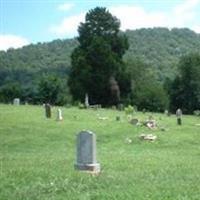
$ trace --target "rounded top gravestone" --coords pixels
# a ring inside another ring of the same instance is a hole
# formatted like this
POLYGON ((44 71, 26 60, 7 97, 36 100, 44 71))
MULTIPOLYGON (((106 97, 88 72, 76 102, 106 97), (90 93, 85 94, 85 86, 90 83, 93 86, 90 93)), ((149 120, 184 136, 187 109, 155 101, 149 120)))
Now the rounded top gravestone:
POLYGON ((13 103, 15 105, 20 105, 20 99, 18 98, 14 98, 13 103))
POLYGON ((96 136, 93 132, 89 131, 81 131, 77 136, 77 161, 75 165, 75 169, 87 171, 98 172, 100 172, 100 165, 96 160, 96 136))

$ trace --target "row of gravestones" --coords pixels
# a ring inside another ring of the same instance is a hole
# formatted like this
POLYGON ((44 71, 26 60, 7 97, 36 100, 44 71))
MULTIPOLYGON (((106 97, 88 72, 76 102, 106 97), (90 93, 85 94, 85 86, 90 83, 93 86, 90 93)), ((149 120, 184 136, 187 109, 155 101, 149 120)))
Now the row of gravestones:
MULTIPOLYGON (((81 131, 77 136, 77 156, 76 154, 77 159, 75 165, 75 169, 95 173, 99 173, 100 171, 100 165, 97 161, 96 156, 96 138, 95 134, 89 131, 81 131)), ((45 104, 45 109, 46 117, 49 118, 51 117, 51 108, 50 104, 45 104)), ((177 121, 180 126, 181 124, 181 119, 182 113, 181 109, 178 109, 176 113, 177 117, 177 121)), ((61 109, 58 109, 58 119, 62 120, 62 114, 61 109)), ((19 99, 15 99, 14 102, 15 105, 19 105, 19 99)))
MULTIPOLYGON (((177 120, 177 124, 180 125, 182 124, 182 111, 179 107, 176 112, 177 120)), ((47 118, 51 118, 51 108, 50 104, 46 103, 48 104, 45 104, 45 113, 47 118)), ((57 112, 57 120, 59 121, 63 120, 62 113, 61 109, 58 109, 57 112)), ((13 101, 13 104, 16 105, 20 105, 20 100, 19 98, 15 98, 13 101)), ((86 93, 85 104, 87 104, 88 107, 89 105, 88 100, 88 96, 86 93)), ((165 113, 167 115, 170 113, 166 110, 165 113)))
MULTIPOLYGON (((48 102, 47 104, 44 104, 45 110, 45 114, 46 118, 51 118, 51 106, 48 102)), ((57 113, 57 121, 62 121, 63 120, 62 111, 60 108, 58 108, 57 113)))

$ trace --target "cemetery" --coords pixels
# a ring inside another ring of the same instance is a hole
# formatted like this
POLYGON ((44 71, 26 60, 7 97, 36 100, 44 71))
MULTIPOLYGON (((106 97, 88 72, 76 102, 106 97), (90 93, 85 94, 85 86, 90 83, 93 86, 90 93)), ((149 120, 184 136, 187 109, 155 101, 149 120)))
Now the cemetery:
POLYGON ((97 199, 139 199, 143 200, 150 199, 185 199, 192 200, 199 199, 200 183, 200 153, 199 126, 200 120, 199 116, 186 115, 182 114, 182 125, 177 124, 177 117, 175 112, 170 116, 161 113, 135 112, 131 115, 127 115, 125 111, 99 108, 94 110, 93 108, 83 109, 76 107, 59 107, 51 106, 51 118, 46 113, 45 106, 20 105, 20 106, 0 104, 0 175, 1 179, 0 190, 0 199, 97 199), (149 120, 150 115, 156 122, 156 128, 152 129, 141 123, 149 120), (130 123, 130 118, 132 118, 134 123, 130 123))
MULTIPOLYGON (((164 4, 155 12, 149 12, 156 4, 144 9, 147 0, 137 6, 127 2, 123 5, 117 4, 113 7, 114 1, 93 2, 88 1, 57 5, 57 1, 40 2, 32 1, 24 7, 25 1, 3 2, 5 10, 10 10, 9 16, 3 18, 9 21, 2 26, 8 26, 15 20, 15 28, 22 31, 13 36, 10 32, 0 36, 8 46, 1 51, 2 42, 0 42, 0 183, 0 200, 200 200, 200 60, 200 34, 194 31, 199 28, 195 24, 191 24, 193 30, 183 27, 180 23, 199 16, 191 9, 200 4, 200 0, 187 1, 183 4, 178 2, 167 12, 162 9, 169 4, 164 4), (34 30, 33 35, 42 37, 43 41, 23 38, 27 36, 26 29, 34 30), (22 7, 30 9, 23 12, 19 11, 22 7), (64 34, 71 31, 70 38, 64 34), (48 16, 45 9, 50 9, 48 16), (152 25, 147 20, 153 20, 152 25), (40 23, 36 29, 35 23, 40 23), (39 27, 44 31, 39 33, 39 27), (18 40, 23 43, 18 46, 18 40), (56 25, 61 18, 60 25, 56 25), (48 25, 41 25, 46 21, 48 25), (130 14, 127 18, 126 11, 130 14), (24 23, 24 18, 29 24, 24 23), (160 25, 157 21, 163 21, 160 25), (144 21, 145 27, 141 26, 144 21), (99 5, 92 8, 95 4, 99 5), (50 38, 54 39, 51 43, 50 38)), ((4 11, 2 17, 8 12, 4 11)))

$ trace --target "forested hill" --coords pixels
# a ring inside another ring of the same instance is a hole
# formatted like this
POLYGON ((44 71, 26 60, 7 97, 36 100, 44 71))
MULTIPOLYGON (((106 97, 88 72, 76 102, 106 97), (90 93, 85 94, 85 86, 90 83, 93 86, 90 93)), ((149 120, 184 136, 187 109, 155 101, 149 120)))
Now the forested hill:
POLYGON ((181 56, 187 54, 191 52, 195 52, 200 51, 200 34, 196 34, 196 33, 188 29, 181 29, 175 28, 171 30, 164 28, 155 28, 151 29, 141 29, 134 31, 127 31, 126 34, 129 39, 130 47, 128 51, 125 56, 126 59, 129 59, 130 57, 134 57, 138 56, 146 63, 153 67, 162 78, 163 76, 174 77, 176 70, 176 66, 181 56))
MULTIPOLYGON (((163 77, 173 77, 176 72, 176 66, 180 56, 189 53, 189 52, 200 51, 200 35, 188 29, 177 29, 177 28, 170 30, 166 28, 155 28, 151 29, 129 30, 125 32, 128 37, 130 46, 124 57, 125 61, 139 57, 143 62, 148 64, 155 72, 162 81, 163 77)), ((6 52, 2 51, 0 53, 0 86, 6 81, 14 79, 19 79, 15 81, 21 81, 25 74, 27 79, 39 73, 48 72, 54 72, 57 74, 63 75, 68 73, 70 65, 70 56, 73 49, 77 46, 78 42, 74 39, 67 39, 65 40, 57 40, 47 43, 32 44, 22 48, 14 50, 15 49, 10 49, 6 52)))

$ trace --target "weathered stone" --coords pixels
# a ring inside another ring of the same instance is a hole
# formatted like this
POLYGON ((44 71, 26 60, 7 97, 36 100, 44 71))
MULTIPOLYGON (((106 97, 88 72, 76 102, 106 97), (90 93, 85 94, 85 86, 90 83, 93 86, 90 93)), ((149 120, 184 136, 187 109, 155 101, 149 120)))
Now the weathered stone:
POLYGON ((131 118, 130 123, 133 125, 137 125, 139 122, 140 121, 136 118, 132 119, 131 118))
POLYGON ((89 98, 87 93, 86 92, 85 99, 85 106, 87 109, 90 105, 89 104, 89 98))
POLYGON ((99 171, 100 173, 100 165, 101 164, 97 163, 96 156, 96 138, 95 134, 89 131, 81 131, 77 136, 77 161, 75 165, 75 169, 80 170, 94 172, 98 173, 99 171))
POLYGON ((157 125, 155 120, 151 119, 152 120, 147 120, 145 123, 145 124, 149 129, 153 129, 157 128, 157 125))
POLYGON ((19 98, 15 98, 13 101, 13 104, 16 105, 20 105, 20 99, 19 98))
POLYGON ((182 118, 181 120, 182 116, 182 110, 180 108, 176 110, 177 123, 178 125, 182 125, 182 118))
POLYGON ((45 109, 45 114, 47 118, 51 118, 51 105, 48 103, 47 103, 44 105, 45 109))
POLYGON ((169 113, 169 111, 167 110, 165 110, 164 113, 167 117, 169 113))

